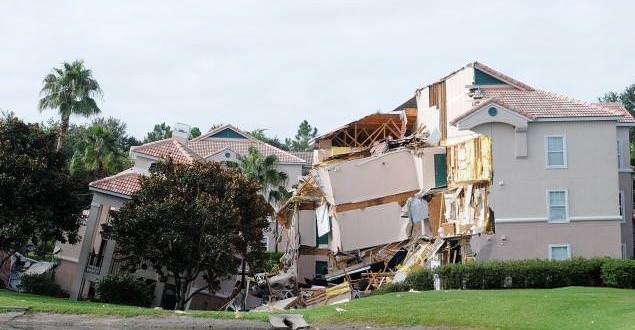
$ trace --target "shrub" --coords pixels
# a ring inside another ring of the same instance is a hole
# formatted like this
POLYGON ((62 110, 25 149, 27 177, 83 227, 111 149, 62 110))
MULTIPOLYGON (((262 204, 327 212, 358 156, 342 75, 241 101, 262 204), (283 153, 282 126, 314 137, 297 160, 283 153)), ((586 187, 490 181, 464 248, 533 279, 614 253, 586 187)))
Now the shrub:
POLYGON ((44 274, 26 274, 22 276, 20 286, 20 290, 27 293, 39 295, 43 295, 57 297, 64 295, 60 287, 54 280, 52 274, 46 273, 44 274))
POLYGON ((535 260, 491 261, 466 264, 450 264, 439 267, 434 271, 439 275, 444 289, 492 289, 515 288, 552 288, 568 286, 603 286, 602 265, 612 259, 604 258, 597 258, 589 259, 577 258, 565 261, 535 260))
POLYGON ((153 287, 128 274, 124 274, 122 275, 109 275, 102 278, 97 285, 96 292, 101 302, 148 307, 152 304, 154 296, 154 291, 153 287))
POLYGON ((602 266, 602 279, 605 285, 620 288, 628 288, 635 289, 635 260, 620 260, 616 259, 605 262, 602 266))
POLYGON ((390 283, 386 285, 381 286, 380 288, 375 290, 371 292, 371 295, 379 295, 396 292, 403 292, 408 291, 412 288, 406 285, 405 280, 404 282, 396 283, 390 283))
POLYGON ((434 275, 432 271, 428 269, 418 269, 409 274, 403 283, 405 287, 409 290, 425 291, 434 289, 434 275))

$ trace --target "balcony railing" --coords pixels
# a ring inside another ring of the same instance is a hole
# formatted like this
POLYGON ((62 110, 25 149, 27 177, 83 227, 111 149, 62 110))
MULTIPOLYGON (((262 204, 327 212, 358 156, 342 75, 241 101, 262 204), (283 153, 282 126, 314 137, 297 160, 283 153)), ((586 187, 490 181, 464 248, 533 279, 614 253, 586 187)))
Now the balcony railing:
POLYGON ((85 271, 88 273, 96 274, 100 274, 103 261, 103 255, 92 253, 90 253, 88 257, 88 262, 87 262, 85 271))

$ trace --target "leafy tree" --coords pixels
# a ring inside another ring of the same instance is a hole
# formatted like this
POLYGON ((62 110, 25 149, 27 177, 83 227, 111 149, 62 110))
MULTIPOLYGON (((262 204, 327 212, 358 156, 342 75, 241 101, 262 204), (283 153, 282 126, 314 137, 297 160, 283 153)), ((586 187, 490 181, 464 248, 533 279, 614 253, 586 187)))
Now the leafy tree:
POLYGON ((79 170, 86 170, 91 171, 94 179, 100 179, 118 172, 122 170, 130 164, 127 154, 124 150, 124 139, 122 136, 125 132, 125 127, 109 125, 106 120, 96 120, 84 130, 80 140, 74 145, 75 153, 71 159, 70 168, 73 173, 79 170), (116 128, 124 128, 119 130, 116 128))
POLYGON ((83 60, 76 60, 71 63, 65 62, 62 64, 62 68, 53 68, 53 72, 44 77, 43 86, 40 92, 41 97, 38 107, 41 112, 47 109, 56 109, 59 113, 61 121, 56 149, 61 150, 64 137, 68 129, 71 115, 79 115, 87 117, 100 113, 100 110, 96 103, 95 98, 102 96, 102 92, 98 83, 92 76, 92 71, 85 68, 83 60))
POLYGON ((196 138, 202 135, 202 134, 199 128, 197 127, 192 127, 190 131, 190 138, 196 138))
POLYGON ((146 137, 144 139, 143 143, 147 143, 156 141, 169 138, 172 136, 172 132, 171 127, 164 122, 163 123, 154 125, 154 127, 152 131, 147 133, 146 137))
MULTIPOLYGON (((56 150, 57 140, 56 134, 44 131, 38 124, 26 124, 11 114, 4 113, 0 118, 0 249, 6 252, 9 257, 18 252, 24 252, 27 246, 39 244, 53 240, 64 242, 76 243, 78 239, 78 231, 83 205, 79 195, 79 184, 67 173, 64 155, 56 150)), ((0 260, 0 268, 9 258, 0 260)))
POLYGON ((294 141, 289 138, 285 139, 285 143, 290 151, 311 151, 309 141, 317 136, 317 128, 313 127, 309 124, 307 120, 303 120, 300 124, 296 135, 294 141))
POLYGON ((266 135, 265 133, 266 129, 256 129, 248 133, 250 134, 250 135, 259 140, 278 148, 282 150, 289 151, 289 149, 287 145, 280 140, 277 136, 272 138, 266 135))
POLYGON ((186 303, 197 293, 205 289, 212 291, 218 288, 219 279, 236 273, 241 259, 250 262, 264 250, 260 242, 267 225, 266 217, 272 209, 258 192, 261 188, 256 181, 246 178, 238 170, 225 167, 219 163, 209 162, 205 163, 179 164, 170 160, 156 164, 149 176, 141 178, 141 188, 124 206, 114 213, 110 224, 103 226, 105 236, 114 239, 121 250, 130 254, 131 265, 145 258, 161 276, 172 276, 176 289, 177 302, 176 308, 183 309, 186 303), (200 275, 208 285, 187 294, 188 286, 200 275))
MULTIPOLYGON (((288 178, 286 173, 277 169, 278 161, 275 155, 264 156, 254 147, 250 147, 247 154, 243 156, 238 156, 238 162, 233 165, 239 168, 246 177, 257 181, 260 185, 262 194, 273 207, 278 207, 290 198, 290 192, 286 190, 285 185, 288 178)), ((276 221, 275 236, 278 237, 278 227, 276 221)), ((276 239, 275 252, 277 252, 278 248, 276 239)), ((270 217, 274 218, 273 209, 270 217)))

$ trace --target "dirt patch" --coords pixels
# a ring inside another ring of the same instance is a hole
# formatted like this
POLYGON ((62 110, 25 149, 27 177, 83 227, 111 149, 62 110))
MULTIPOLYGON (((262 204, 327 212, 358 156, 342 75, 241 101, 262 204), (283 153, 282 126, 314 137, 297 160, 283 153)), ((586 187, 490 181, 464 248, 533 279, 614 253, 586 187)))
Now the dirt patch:
POLYGON ((38 313, 0 313, 0 329, 28 329, 61 330, 75 329, 84 330, 94 329, 98 330, 129 329, 139 330, 152 329, 240 329, 257 330, 270 328, 268 323, 250 320, 238 320, 216 319, 197 318, 186 316, 168 316, 164 317, 152 316, 121 317, 109 316, 79 315, 38 313))
MULTIPOLYGON (((138 330, 161 329, 242 329, 249 330, 272 329, 269 323, 251 320, 231 319, 216 319, 198 318, 187 316, 144 316, 128 317, 81 315, 23 312, 12 312, 10 313, 0 313, 0 330, 12 330, 16 329, 25 330, 37 329, 48 330, 68 330, 72 329, 81 330, 106 330, 129 329, 138 330)), ((422 326, 408 327, 381 327, 363 324, 325 324, 311 326, 310 329, 319 330, 372 330, 457 330, 460 328, 448 327, 426 327, 422 326)))

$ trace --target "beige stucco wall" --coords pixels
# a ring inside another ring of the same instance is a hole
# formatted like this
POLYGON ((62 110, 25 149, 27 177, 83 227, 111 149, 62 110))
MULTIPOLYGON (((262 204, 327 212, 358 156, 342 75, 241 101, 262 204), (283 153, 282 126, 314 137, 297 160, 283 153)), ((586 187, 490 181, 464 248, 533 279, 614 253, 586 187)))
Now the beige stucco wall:
POLYGON ((291 189, 291 187, 297 184, 302 176, 302 164, 279 164, 278 169, 286 174, 288 178, 287 184, 286 185, 287 189, 291 189))
POLYGON ((572 257, 588 257, 601 256, 620 257, 620 223, 612 221, 581 221, 564 224, 550 224, 545 222, 537 223, 509 223, 496 225, 496 235, 489 235, 473 236, 472 241, 472 249, 478 260, 534 259, 536 258, 545 259, 549 258, 549 244, 569 244, 572 257))
POLYGON ((376 156, 339 162, 326 167, 326 171, 320 171, 320 182, 330 181, 329 185, 333 190, 324 189, 330 202, 336 205, 348 203, 366 201, 377 198, 420 189, 421 185, 417 173, 417 163, 421 161, 409 150, 401 149, 376 156))
POLYGON ((316 261, 321 261, 328 262, 328 256, 324 255, 311 255, 301 254, 298 258, 298 278, 297 276, 299 282, 306 283, 305 278, 313 279, 315 275, 315 265, 316 261))
POLYGON ((63 291, 70 292, 76 272, 77 266, 77 262, 70 261, 64 260, 58 260, 58 265, 55 271, 55 281, 60 287, 63 291))
POLYGON ((619 189, 624 193, 624 220, 621 225, 621 235, 622 243, 625 245, 626 258, 634 258, 634 247, 633 214, 633 196, 632 173, 630 166, 630 149, 629 142, 630 140, 629 127, 617 127, 617 139, 622 140, 622 164, 620 164, 619 179, 619 189))
MULTIPOLYGON (((341 251, 348 251, 401 241, 408 238, 408 231, 409 219, 400 217, 401 206, 396 202, 343 212, 338 213, 332 221, 332 226, 338 228, 341 251)), ((331 238, 337 241, 336 235, 332 235, 331 238)))
POLYGON ((527 158, 516 158, 514 151, 514 130, 512 126, 500 123, 485 124, 477 126, 473 130, 479 133, 489 135, 492 139, 494 175, 494 183, 491 189, 490 204, 495 212, 496 219, 505 221, 538 220, 546 221, 548 216, 547 203, 547 189, 568 189, 569 205, 569 215, 572 220, 593 217, 598 219, 616 217, 618 213, 618 173, 615 152, 616 136, 615 123, 605 122, 582 123, 570 122, 558 123, 529 123, 527 134, 527 158), (545 154, 545 135, 566 135, 568 169, 546 169, 545 154))

